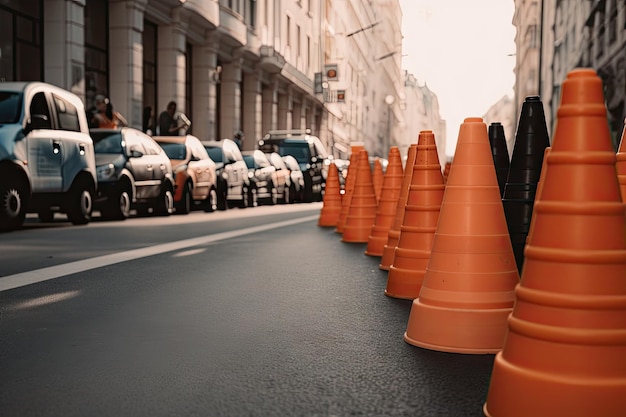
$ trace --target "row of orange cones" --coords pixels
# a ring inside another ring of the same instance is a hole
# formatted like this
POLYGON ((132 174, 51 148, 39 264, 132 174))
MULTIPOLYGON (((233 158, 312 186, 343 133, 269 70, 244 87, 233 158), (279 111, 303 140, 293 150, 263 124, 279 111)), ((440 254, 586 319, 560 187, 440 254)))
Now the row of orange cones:
POLYGON ((376 196, 366 152, 360 143, 353 147, 351 167, 343 197, 333 187, 335 171, 329 171, 326 194, 318 225, 334 226, 345 242, 367 243, 366 255, 381 256, 380 268, 389 271, 385 295, 413 299, 404 340, 412 345, 435 350, 460 353, 497 353, 484 410, 486 417, 548 416, 626 416, 626 207, 621 197, 626 195, 626 141, 623 137, 617 156, 611 145, 601 80, 592 69, 575 69, 564 82, 552 146, 545 153, 524 252, 525 258, 520 277, 510 239, 486 126, 480 118, 468 118, 461 124, 455 156, 445 183, 439 164, 433 132, 421 131, 417 144, 410 147, 406 167, 413 172, 403 172, 397 148, 391 148, 381 193, 376 196))

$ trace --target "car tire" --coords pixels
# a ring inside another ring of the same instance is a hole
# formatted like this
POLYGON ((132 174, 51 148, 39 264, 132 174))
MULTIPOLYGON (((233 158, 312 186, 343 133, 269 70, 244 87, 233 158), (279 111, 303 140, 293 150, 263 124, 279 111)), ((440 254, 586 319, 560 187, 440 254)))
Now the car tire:
POLYGON ((117 185, 114 193, 110 198, 106 205, 102 209, 101 213, 103 218, 109 220, 124 220, 130 217, 130 213, 132 205, 132 191, 130 185, 125 183, 121 183, 117 185))
POLYGON ((18 180, 13 183, 0 183, 0 230, 15 230, 20 228, 23 224, 25 219, 28 200, 28 188, 24 181, 18 180))
POLYGON ((313 187, 311 175, 308 172, 304 173, 304 181, 303 198, 303 202, 309 203, 314 201, 313 200, 314 196, 313 195, 313 187))
POLYGON ((190 183, 186 182, 183 189, 182 196, 181 200, 176 204, 175 210, 176 214, 187 214, 191 211, 192 201, 192 192, 190 183))
POLYGON ((241 200, 239 204, 239 207, 243 209, 249 207, 250 203, 249 194, 249 190, 248 186, 244 185, 243 184, 242 189, 241 200))
POLYGON ((73 225, 83 225, 88 224, 91 219, 93 208, 93 195, 95 191, 93 185, 89 184, 87 181, 78 179, 72 186, 69 191, 66 212, 68 218, 73 225))
POLYGON ((163 188, 160 195, 154 208, 154 213, 159 216, 168 216, 172 213, 174 209, 173 198, 173 194, 171 188, 163 188))
POLYGON ((214 186, 210 188, 209 194, 205 200, 204 203, 204 208, 205 212, 213 212, 219 209, 219 198, 218 193, 214 186))

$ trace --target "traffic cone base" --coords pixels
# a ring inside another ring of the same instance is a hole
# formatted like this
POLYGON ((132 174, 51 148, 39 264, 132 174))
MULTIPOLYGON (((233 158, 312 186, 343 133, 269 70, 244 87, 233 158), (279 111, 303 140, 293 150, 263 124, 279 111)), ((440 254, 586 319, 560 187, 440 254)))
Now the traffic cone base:
POLYGON ((318 221, 318 226, 323 227, 336 227, 341 211, 341 202, 342 196, 340 190, 339 175, 337 166, 333 163, 330 163, 326 183, 326 187, 323 200, 323 204, 318 221))
POLYGON ((510 314, 511 308, 492 309, 451 309, 434 305, 428 305, 421 303, 418 297, 413 303, 407 330, 404 334, 404 340, 409 344, 427 349, 453 353, 480 354, 494 354, 500 351, 506 334, 506 326, 502 325, 510 314))

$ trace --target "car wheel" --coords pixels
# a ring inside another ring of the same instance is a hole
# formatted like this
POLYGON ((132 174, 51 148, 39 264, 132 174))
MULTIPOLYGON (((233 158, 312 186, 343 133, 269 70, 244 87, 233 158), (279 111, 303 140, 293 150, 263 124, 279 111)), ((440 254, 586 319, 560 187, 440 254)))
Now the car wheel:
POLYGON ((269 202, 270 205, 274 205, 278 204, 279 201, 278 190, 274 185, 273 183, 270 183, 269 188, 270 194, 271 196, 269 202))
POLYGON ((207 212, 213 212, 218 209, 219 209, 219 199, 217 191, 215 187, 211 187, 211 189, 204 203, 204 210, 207 212))
POLYGON ((130 216, 132 201, 131 193, 132 193, 130 186, 124 183, 120 183, 116 188, 115 193, 111 196, 110 200, 102 210, 102 217, 106 219, 117 220, 124 220, 130 216))
POLYGON ((71 223, 75 225, 83 225, 90 222, 93 208, 93 198, 94 190, 92 185, 85 181, 79 180, 72 185, 69 192, 66 213, 71 223))
POLYGON ((289 186, 285 184, 285 185, 283 188, 283 195, 281 200, 283 204, 289 204, 290 202, 290 191, 289 186))
POLYGON ((182 197, 181 201, 176 204, 176 214, 187 214, 191 211, 192 199, 191 185, 187 181, 184 186, 182 197))
POLYGON ((292 182, 289 187, 289 196, 288 203, 290 204, 294 203, 298 201, 298 198, 295 184, 292 182))
POLYGON ((27 185, 22 181, 18 180, 13 183, 4 183, 0 184, 0 230, 14 230, 20 228, 24 221, 26 214, 27 198, 27 185))
POLYGON ((164 188, 162 191, 157 203, 154 208, 154 214, 161 216, 168 216, 172 213, 174 209, 173 200, 173 195, 172 190, 168 188, 164 188))

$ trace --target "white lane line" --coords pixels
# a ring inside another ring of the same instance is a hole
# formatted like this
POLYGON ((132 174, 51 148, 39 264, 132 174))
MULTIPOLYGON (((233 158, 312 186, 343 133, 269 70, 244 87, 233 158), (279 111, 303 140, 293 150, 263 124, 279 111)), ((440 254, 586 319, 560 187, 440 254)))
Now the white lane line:
POLYGON ((319 215, 306 217, 226 232, 157 245, 144 248, 106 255, 35 270, 2 277, 0 277, 0 292, 68 275, 127 261, 182 249, 264 231, 276 228, 284 227, 317 219, 319 215))

